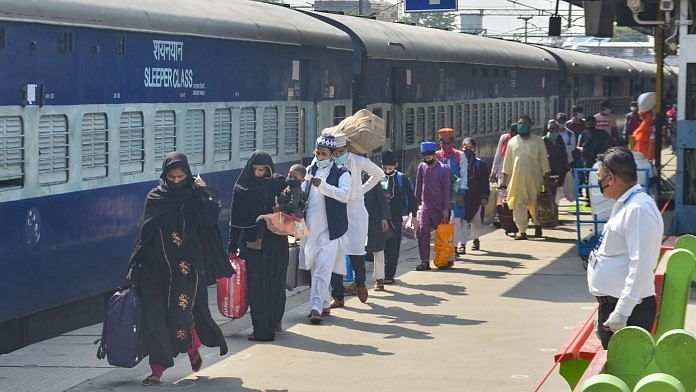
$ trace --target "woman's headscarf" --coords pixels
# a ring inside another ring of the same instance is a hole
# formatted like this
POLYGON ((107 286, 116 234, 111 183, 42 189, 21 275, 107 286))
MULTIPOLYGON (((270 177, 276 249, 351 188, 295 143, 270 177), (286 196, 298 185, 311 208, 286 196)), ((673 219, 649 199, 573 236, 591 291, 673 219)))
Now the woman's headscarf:
POLYGON ((150 191, 147 197, 143 219, 143 223, 150 220, 158 217, 172 208, 179 208, 183 202, 195 194, 193 177, 186 155, 177 151, 167 154, 162 164, 162 172, 160 176, 159 185, 150 191), (187 177, 183 180, 186 184, 181 188, 173 188, 168 185, 167 174, 174 169, 181 169, 186 173, 187 177))
POLYGON ((238 178, 234 188, 231 207, 231 216, 230 225, 235 227, 244 228, 249 228, 255 226, 258 216, 264 214, 272 212, 275 204, 275 198, 285 186, 284 178, 274 173, 274 164, 271 156, 264 151, 258 150, 252 154, 238 178), (253 165, 264 165, 268 170, 266 176, 261 178, 255 176, 253 165))

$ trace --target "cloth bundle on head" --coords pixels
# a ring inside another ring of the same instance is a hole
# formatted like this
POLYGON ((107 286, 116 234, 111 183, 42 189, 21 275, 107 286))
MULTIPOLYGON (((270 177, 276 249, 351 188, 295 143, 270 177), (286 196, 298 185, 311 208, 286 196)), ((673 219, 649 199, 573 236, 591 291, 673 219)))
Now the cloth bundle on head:
POLYGON ((386 150, 382 152, 381 157, 381 161, 382 165, 390 165, 394 166, 397 165, 397 156, 395 152, 391 150, 386 150))
POLYGON ((445 137, 454 137, 454 130, 451 128, 441 128, 440 130, 439 128, 438 134, 440 138, 445 137))
POLYGON ((420 150, 421 154, 427 153, 428 154, 434 154, 437 150, 437 144, 433 142, 422 142, 420 145, 420 150))
POLYGON ((319 136, 316 142, 316 147, 324 147, 329 149, 333 151, 340 147, 345 147, 346 143, 345 137, 341 135, 335 135, 327 133, 323 133, 323 134, 319 136))
POLYGON ((342 136, 350 143, 349 147, 350 151, 360 155, 365 154, 382 146, 385 141, 385 123, 383 119, 367 110, 363 109, 357 112, 353 115, 347 117, 336 126, 326 129, 325 133, 342 136))

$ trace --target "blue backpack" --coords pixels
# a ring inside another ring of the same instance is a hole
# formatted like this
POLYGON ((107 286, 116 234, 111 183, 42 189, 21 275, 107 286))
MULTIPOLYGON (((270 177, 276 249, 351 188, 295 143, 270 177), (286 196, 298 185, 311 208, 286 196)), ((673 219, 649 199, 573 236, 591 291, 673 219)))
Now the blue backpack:
MULTIPOLYGON (((410 212, 409 205, 409 199, 406 192, 406 188, 404 186, 404 179, 403 181, 404 174, 400 172, 396 172, 396 180, 398 185, 401 190, 404 200, 404 208, 402 212, 402 216, 408 216, 410 212)), ((411 179, 407 179, 408 182, 411 179)))
POLYGON ((139 333, 138 326, 140 318, 141 303, 135 288, 118 291, 112 295, 107 304, 101 340, 97 353, 97 358, 102 359, 106 357, 110 365, 126 368, 131 368, 137 365, 143 358, 138 351, 138 337, 139 333))

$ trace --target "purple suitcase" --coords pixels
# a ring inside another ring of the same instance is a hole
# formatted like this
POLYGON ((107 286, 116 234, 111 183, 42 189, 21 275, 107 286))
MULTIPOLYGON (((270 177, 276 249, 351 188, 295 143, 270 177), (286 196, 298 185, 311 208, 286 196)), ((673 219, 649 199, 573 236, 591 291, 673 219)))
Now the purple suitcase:
POLYGON ((118 367, 131 368, 137 365, 143 358, 138 352, 138 323, 141 303, 136 290, 132 288, 118 291, 113 294, 107 303, 101 341, 97 354, 98 359, 106 357, 109 364, 118 367))

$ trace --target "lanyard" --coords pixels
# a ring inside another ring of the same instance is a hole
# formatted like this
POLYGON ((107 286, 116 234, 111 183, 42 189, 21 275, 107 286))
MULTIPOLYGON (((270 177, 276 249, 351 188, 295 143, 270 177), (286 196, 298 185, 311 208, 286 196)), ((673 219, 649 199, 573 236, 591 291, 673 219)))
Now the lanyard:
MULTIPOLYGON (((618 215, 618 214, 628 203, 636 194, 643 192, 642 186, 641 188, 637 189, 630 193, 621 206, 614 216, 618 215)), ((602 243, 605 236, 605 234, 609 226, 609 222, 607 222, 604 227, 596 245, 593 251, 594 253, 598 250, 602 243)))

